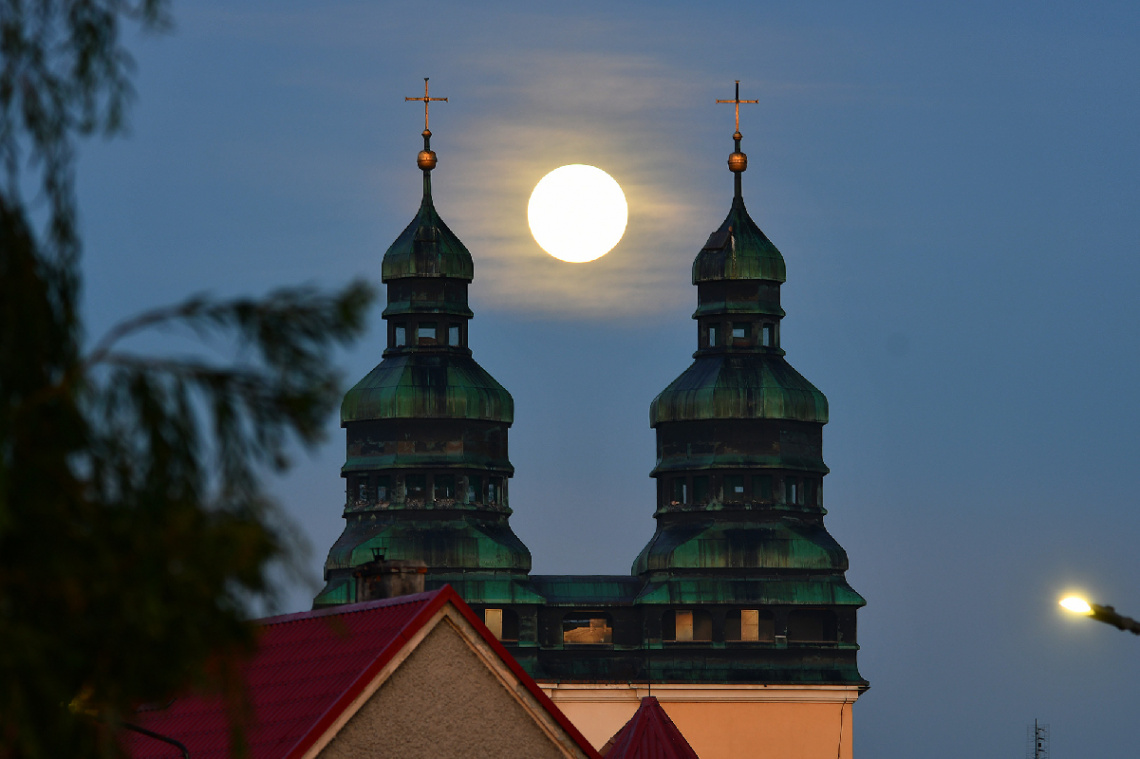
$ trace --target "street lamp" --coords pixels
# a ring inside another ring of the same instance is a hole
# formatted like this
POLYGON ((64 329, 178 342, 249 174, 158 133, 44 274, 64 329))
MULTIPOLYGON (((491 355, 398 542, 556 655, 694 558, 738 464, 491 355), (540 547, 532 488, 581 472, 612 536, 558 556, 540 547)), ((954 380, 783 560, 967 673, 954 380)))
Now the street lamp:
POLYGON ((1096 620, 1113 626, 1121 630, 1125 630, 1140 636, 1140 622, 1117 613, 1112 606, 1103 606, 1091 603, 1082 598, 1075 596, 1070 596, 1060 600, 1060 605, 1067 610, 1074 613, 1089 616, 1096 620))

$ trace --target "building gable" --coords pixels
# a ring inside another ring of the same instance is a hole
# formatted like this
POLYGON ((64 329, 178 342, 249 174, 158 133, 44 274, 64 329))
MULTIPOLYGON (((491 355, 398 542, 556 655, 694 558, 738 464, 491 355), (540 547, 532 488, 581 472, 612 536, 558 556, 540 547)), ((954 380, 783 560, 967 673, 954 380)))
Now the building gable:
MULTIPOLYGON (((257 649, 241 670, 249 704, 247 721, 236 728, 244 734, 250 759, 313 759, 317 757, 432 756, 509 756, 598 757, 597 753, 449 586, 437 591, 261 620, 257 649)), ((233 755, 231 720, 235 716, 218 695, 186 694, 167 703, 141 708, 133 720, 143 728, 185 743, 194 759, 220 759, 233 755)), ((120 736, 122 749, 134 759, 158 759, 168 756, 170 745, 127 730, 120 736)))
POLYGON ((449 756, 476 757, 526 756, 555 758, 585 755, 505 666, 494 666, 498 660, 491 649, 464 629, 465 621, 445 611, 405 658, 316 756, 325 759, 371 759, 449 756))

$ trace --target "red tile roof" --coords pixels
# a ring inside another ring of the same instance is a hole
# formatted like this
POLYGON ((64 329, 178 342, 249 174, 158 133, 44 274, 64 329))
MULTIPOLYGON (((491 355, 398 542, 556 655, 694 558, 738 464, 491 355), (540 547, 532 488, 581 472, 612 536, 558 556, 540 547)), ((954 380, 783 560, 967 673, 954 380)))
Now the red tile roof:
POLYGON ((654 696, 642 698, 641 704, 631 719, 610 740, 601 750, 602 755, 608 759, 698 759, 697 755, 654 696))
MULTIPOLYGON (((446 603, 454 604, 525 686, 589 756, 597 753, 517 663, 449 585, 437 591, 263 619, 257 651, 243 669, 253 717, 246 731, 250 759, 290 759, 303 755, 399 651, 446 603)), ((142 727, 185 743, 193 759, 223 759, 230 756, 230 730, 225 704, 217 697, 187 696, 160 708, 141 709, 134 721, 142 727)), ((165 759, 178 756, 176 748, 134 733, 123 733, 123 744, 132 759, 165 759)))

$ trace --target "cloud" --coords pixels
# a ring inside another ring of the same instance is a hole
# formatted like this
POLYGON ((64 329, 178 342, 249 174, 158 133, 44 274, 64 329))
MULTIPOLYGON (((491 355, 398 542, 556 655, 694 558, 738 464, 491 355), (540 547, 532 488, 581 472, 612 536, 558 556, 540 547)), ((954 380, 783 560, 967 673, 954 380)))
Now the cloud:
POLYGON ((677 300, 693 298, 688 267, 706 235, 720 220, 691 178, 698 168, 680 147, 698 88, 684 73, 649 57, 573 52, 544 51, 512 56, 508 67, 498 55, 476 64, 469 84, 459 86, 465 97, 481 105, 460 135, 439 134, 432 145, 440 154, 440 166, 433 178, 438 209, 472 252, 476 262, 475 294, 484 308, 578 317, 647 317, 676 309, 677 300), (546 173, 568 163, 592 164, 610 173, 624 189, 629 206, 629 222, 624 238, 613 251, 593 262, 578 265, 557 261, 541 250, 530 234, 525 213, 531 190, 546 173))
POLYGON ((275 71, 274 86, 314 105, 316 111, 282 118, 292 132, 336 135, 307 157, 275 158, 291 152, 292 136, 266 140, 267 127, 231 150, 254 176, 277 176, 273 191, 333 198, 357 217, 371 217, 364 198, 379 199, 384 224, 399 229, 418 194, 411 161, 418 144, 416 106, 402 100, 423 91, 410 70, 432 75, 432 94, 450 99, 432 109, 433 145, 441 160, 432 180, 437 209, 474 255, 476 267, 472 296, 477 308, 560 317, 645 321, 694 301, 689 267, 699 248, 727 211, 732 184, 723 162, 731 148, 731 108, 712 105, 715 97, 731 97, 731 82, 722 78, 710 60, 696 66, 677 49, 687 37, 672 25, 667 45, 659 32, 654 52, 637 43, 641 23, 615 15, 583 17, 527 11, 505 19, 472 11, 447 15, 435 36, 455 39, 424 57, 419 38, 404 33, 418 12, 393 16, 362 5, 360 14, 332 15, 310 10, 236 12, 226 6, 191 16, 187 21, 202 31, 310 53, 275 71), (630 214, 625 237, 613 251, 592 263, 571 264, 555 260, 540 249, 530 234, 525 213, 530 192, 545 173, 570 162, 595 165, 611 174, 625 190, 630 214), (373 123, 383 147, 370 159, 354 160, 352 156, 375 147, 375 139, 361 136, 364 122, 373 123))

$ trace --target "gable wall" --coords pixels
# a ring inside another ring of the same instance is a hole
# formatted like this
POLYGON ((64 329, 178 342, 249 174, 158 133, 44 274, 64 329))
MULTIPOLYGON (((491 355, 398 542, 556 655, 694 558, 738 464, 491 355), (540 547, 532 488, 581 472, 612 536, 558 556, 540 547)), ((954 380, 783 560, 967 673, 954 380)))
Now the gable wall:
POLYGON ((535 720, 469 646, 447 618, 438 624, 319 754, 320 759, 368 759, 432 757, 563 757, 567 754, 536 724, 535 720))

